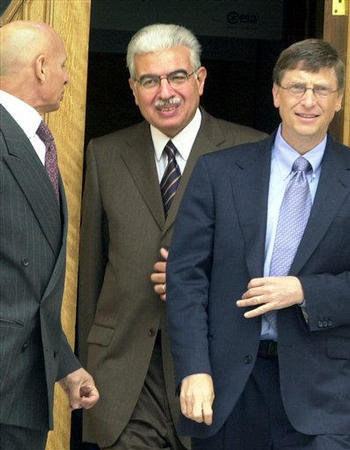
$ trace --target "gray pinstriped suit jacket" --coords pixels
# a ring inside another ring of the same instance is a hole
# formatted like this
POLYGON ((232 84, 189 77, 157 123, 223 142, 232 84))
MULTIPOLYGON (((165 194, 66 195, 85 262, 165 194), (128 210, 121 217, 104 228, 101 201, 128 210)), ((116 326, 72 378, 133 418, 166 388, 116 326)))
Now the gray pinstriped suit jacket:
POLYGON ((60 314, 65 272, 67 221, 67 209, 62 181, 60 179, 61 212, 58 206, 52 186, 40 161, 26 136, 4 107, 0 104, 0 423, 21 426, 34 429, 45 430, 53 426, 52 411, 54 382, 80 367, 69 346, 61 327, 60 314))

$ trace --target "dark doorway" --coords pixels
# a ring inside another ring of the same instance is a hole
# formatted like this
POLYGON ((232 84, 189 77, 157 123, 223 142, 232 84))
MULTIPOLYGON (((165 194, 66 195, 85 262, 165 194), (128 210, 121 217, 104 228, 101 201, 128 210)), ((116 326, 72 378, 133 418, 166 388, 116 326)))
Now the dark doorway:
MULTIPOLYGON (((193 27, 194 18, 189 15, 191 3, 203 6, 198 0, 177 0, 178 9, 188 6, 187 16, 182 13, 181 22, 174 17, 173 23, 179 23, 191 29, 198 37, 202 45, 202 63, 208 70, 205 92, 201 102, 204 108, 214 116, 253 127, 270 133, 279 122, 279 117, 272 104, 271 89, 271 78, 272 68, 280 51, 293 42, 309 37, 321 37, 323 30, 323 0, 307 0, 303 1, 287 0, 257 0, 207 1, 208 5, 228 4, 227 27, 242 26, 235 34, 249 35, 249 37, 208 36, 205 20, 197 17, 195 23, 198 30, 193 27), (273 8, 269 11, 273 32, 253 27, 261 20, 262 7, 267 8, 273 8)), ((92 8, 88 81, 86 129, 86 143, 92 137, 100 136, 142 120, 129 89, 125 55, 127 43, 136 30, 147 24, 155 22, 169 22, 169 12, 165 11, 161 3, 142 0, 142 3, 152 4, 152 13, 141 23, 139 18, 135 19, 135 9, 141 1, 92 0, 92 8), (122 13, 126 20, 125 29, 115 29, 111 26, 113 14, 118 14, 118 7, 122 8, 122 13), (153 13, 154 20, 149 20, 153 13)), ((202 7, 197 7, 196 14, 200 16, 202 7)))

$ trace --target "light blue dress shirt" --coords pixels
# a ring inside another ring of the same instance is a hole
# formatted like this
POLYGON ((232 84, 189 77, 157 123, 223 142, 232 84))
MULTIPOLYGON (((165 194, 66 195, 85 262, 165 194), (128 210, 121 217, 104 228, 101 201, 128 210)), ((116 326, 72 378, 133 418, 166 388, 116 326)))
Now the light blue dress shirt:
MULTIPOLYGON (((300 155, 297 151, 292 148, 284 139, 281 134, 281 124, 278 129, 272 150, 270 179, 269 186, 267 224, 266 232, 265 249, 264 276, 269 276, 270 272, 270 267, 277 227, 279 213, 286 187, 292 175, 292 167, 294 162, 300 155)), ((313 169, 307 173, 307 177, 313 203, 315 196, 321 172, 321 164, 325 149, 327 140, 327 135, 320 143, 302 156, 308 160, 313 169)), ((261 340, 277 340, 277 330, 273 328, 263 315, 262 319, 261 340)))

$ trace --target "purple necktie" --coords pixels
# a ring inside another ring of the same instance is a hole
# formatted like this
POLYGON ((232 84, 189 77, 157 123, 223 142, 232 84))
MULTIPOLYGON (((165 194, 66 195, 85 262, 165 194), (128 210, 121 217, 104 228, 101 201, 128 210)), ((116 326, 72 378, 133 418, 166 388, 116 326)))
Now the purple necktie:
POLYGON ((175 157, 177 150, 171 140, 169 140, 164 149, 168 157, 168 163, 161 181, 160 186, 163 202, 165 214, 166 216, 167 214, 172 202, 179 184, 180 183, 181 173, 175 157))
POLYGON ((54 139, 47 125, 42 121, 39 126, 36 133, 43 142, 46 148, 45 159, 45 168, 47 172, 49 178, 55 191, 58 202, 59 203, 58 173, 57 155, 54 139))
MULTIPOLYGON (((301 156, 294 161, 292 168, 293 174, 286 188, 280 210, 271 262, 270 269, 270 276, 287 276, 302 237, 308 220, 312 204, 312 200, 306 173, 312 168, 308 160, 301 156)), ((264 315, 273 329, 277 331, 276 324, 276 311, 272 311, 264 315)))

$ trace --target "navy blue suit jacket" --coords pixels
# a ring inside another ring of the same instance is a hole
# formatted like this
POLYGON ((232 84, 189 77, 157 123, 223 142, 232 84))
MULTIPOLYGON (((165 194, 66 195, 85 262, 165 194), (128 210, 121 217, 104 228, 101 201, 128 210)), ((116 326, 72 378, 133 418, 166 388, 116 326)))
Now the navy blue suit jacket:
MULTIPOLYGON (((216 433, 224 423, 242 392, 255 363, 261 330, 261 318, 247 319, 243 317, 244 309, 237 307, 235 303, 247 288, 250 279, 263 276, 264 255, 271 153, 274 135, 263 141, 205 155, 198 160, 178 214, 167 269, 167 300, 169 327, 178 386, 183 378, 191 374, 205 372, 213 375, 215 393, 213 425, 208 426, 183 419, 183 432, 192 436, 205 437, 216 433)), ((288 416, 295 429, 306 434, 349 434, 350 426, 350 160, 349 148, 334 142, 328 135, 320 180, 309 220, 290 271, 301 280, 305 295, 308 318, 307 323, 298 305, 278 311, 278 348, 282 399, 288 416)))

